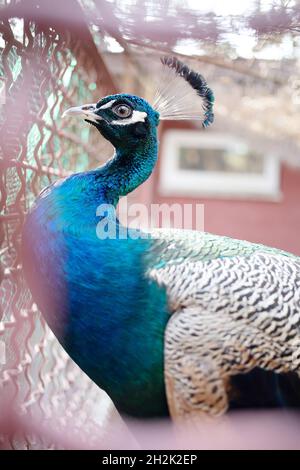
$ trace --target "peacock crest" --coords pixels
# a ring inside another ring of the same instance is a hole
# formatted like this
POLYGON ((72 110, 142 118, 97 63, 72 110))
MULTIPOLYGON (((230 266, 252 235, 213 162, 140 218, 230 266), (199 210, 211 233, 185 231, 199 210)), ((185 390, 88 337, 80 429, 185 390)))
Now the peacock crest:
POLYGON ((204 128, 213 123, 214 117, 213 109, 214 97, 212 90, 209 88, 205 79, 202 75, 192 70, 186 65, 175 57, 171 56, 166 56, 161 58, 163 68, 152 106, 159 114, 161 120, 201 120, 204 128))

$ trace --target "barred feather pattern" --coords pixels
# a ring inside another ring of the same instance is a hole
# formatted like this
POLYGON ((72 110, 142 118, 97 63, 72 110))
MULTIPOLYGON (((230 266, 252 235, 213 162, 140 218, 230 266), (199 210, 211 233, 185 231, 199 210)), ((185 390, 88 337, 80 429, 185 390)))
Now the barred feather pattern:
POLYGON ((148 275, 166 288, 172 313, 165 332, 165 378, 169 407, 173 419, 181 419, 187 417, 191 420, 200 416, 217 416, 222 414, 228 409, 230 390, 230 376, 248 372, 257 367, 280 373, 295 371, 300 377, 300 261, 297 257, 290 258, 279 253, 267 253, 258 251, 248 256, 240 256, 200 261, 188 260, 178 264, 167 264, 159 269, 153 269, 148 275))
POLYGON ((202 120, 203 127, 207 127, 213 122, 214 118, 213 110, 214 96, 212 91, 208 86, 206 81, 203 76, 195 72, 175 57, 166 56, 161 59, 164 68, 161 76, 152 107, 160 114, 160 119, 180 120, 184 119, 195 120, 202 120))

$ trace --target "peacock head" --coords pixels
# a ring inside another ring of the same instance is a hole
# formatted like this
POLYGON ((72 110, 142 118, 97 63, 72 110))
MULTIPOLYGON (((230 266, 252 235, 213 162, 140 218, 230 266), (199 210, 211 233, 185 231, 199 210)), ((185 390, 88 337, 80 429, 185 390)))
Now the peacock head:
POLYGON ((137 143, 146 138, 156 135, 156 128, 159 122, 159 113, 153 109, 147 101, 137 96, 126 94, 116 94, 107 96, 101 99, 96 103, 71 108, 65 111, 64 115, 72 115, 81 117, 87 122, 97 128, 104 137, 108 140, 116 147, 137 143))
POLYGON ((104 97, 96 103, 73 107, 65 111, 64 115, 72 115, 80 117, 97 128, 103 136, 117 148, 124 146, 129 147, 136 145, 152 137, 156 138, 156 129, 161 119, 176 120, 186 119, 202 121, 202 126, 206 127, 213 122, 213 107, 214 97, 203 76, 193 71, 175 57, 165 57, 161 59, 163 66, 162 72, 152 107, 145 99, 129 94, 117 94, 104 97))

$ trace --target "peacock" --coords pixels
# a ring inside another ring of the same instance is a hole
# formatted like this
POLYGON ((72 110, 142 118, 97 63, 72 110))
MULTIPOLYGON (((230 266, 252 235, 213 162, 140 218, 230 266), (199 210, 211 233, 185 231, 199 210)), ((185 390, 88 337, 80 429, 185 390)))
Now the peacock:
POLYGON ((170 417, 174 421, 194 421, 202 417, 215 418, 232 409, 249 408, 300 407, 300 261, 297 256, 277 249, 249 242, 192 230, 166 229, 140 230, 121 225, 115 210, 119 200, 138 187, 151 175, 158 157, 157 127, 162 119, 200 119, 204 128, 213 122, 214 95, 203 76, 174 57, 163 57, 162 64, 163 75, 152 106, 143 98, 129 94, 114 94, 102 98, 96 103, 70 108, 64 114, 82 118, 97 129, 115 148, 115 154, 103 166, 56 181, 42 191, 27 216, 23 229, 22 246, 24 273, 35 301, 51 329, 69 355, 92 380, 110 396, 120 413, 138 418, 170 417))

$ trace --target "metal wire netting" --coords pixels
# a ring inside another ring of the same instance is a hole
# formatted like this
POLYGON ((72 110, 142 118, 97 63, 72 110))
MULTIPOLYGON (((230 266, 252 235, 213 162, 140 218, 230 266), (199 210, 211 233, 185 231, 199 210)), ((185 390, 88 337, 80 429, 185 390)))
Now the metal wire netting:
POLYGON ((10 2, 10 9, 2 15, 0 30, 2 37, 0 68, 1 83, 0 124, 1 134, 0 157, 0 247, 0 416, 1 448, 49 448, 59 445, 44 433, 32 430, 16 432, 16 428, 8 429, 4 417, 9 409, 22 422, 30 423, 55 417, 55 425, 64 429, 72 418, 72 427, 91 442, 90 435, 100 436, 111 411, 109 400, 68 357, 41 317, 23 280, 20 257, 20 236, 24 217, 32 202, 42 189, 50 183, 75 171, 81 171, 100 162, 99 156, 107 154, 106 144, 92 133, 87 126, 64 129, 61 118, 64 109, 75 104, 95 101, 109 89, 114 92, 113 84, 87 28, 81 25, 81 38, 72 32, 13 15, 12 7, 19 2, 10 2))
POLYGON ((300 1, 288 2, 274 0, 266 10, 266 2, 251 2, 248 13, 224 14, 221 7, 227 2, 218 2, 222 12, 209 11, 209 5, 187 0, 169 0, 158 3, 151 0, 0 0, 0 448, 43 448, 85 446, 102 443, 114 410, 109 400, 68 357, 46 325, 34 303, 23 279, 20 255, 20 235, 26 213, 40 191, 50 183, 71 173, 101 164, 101 157, 109 154, 108 146, 95 130, 81 124, 61 121, 62 112, 72 105, 97 101, 101 96, 117 91, 113 80, 103 61, 103 56, 122 80, 122 91, 133 91, 143 97, 149 85, 149 97, 159 72, 159 55, 176 54, 205 75, 218 97, 217 123, 223 131, 237 133, 259 150, 299 166, 299 55, 300 1), (282 43, 290 44, 290 53, 281 59, 266 60, 259 54, 269 47, 276 47, 282 43), (70 427, 79 440, 71 442, 63 438, 70 427), (251 51, 242 47, 245 34, 252 45, 251 51), (112 45, 123 53, 108 53, 112 45))

